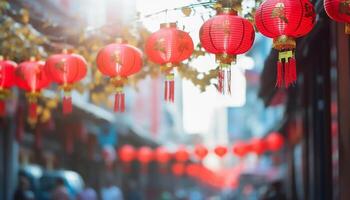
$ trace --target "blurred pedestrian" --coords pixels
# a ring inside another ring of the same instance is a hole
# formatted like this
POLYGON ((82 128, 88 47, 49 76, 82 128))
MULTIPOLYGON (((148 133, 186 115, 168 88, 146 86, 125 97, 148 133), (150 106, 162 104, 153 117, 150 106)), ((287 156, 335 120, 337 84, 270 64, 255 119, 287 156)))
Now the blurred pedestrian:
POLYGON ((102 200, 123 200, 123 197, 122 192, 118 186, 114 185, 112 180, 108 180, 106 185, 102 190, 101 192, 102 200))
POLYGON ((18 186, 15 192, 13 200, 33 200, 35 199, 34 194, 30 189, 30 185, 28 179, 23 175, 19 175, 18 186))
POLYGON ((85 189, 78 194, 77 200, 97 200, 97 195, 95 191, 92 187, 86 186, 85 189))
POLYGON ((69 200, 69 195, 67 190, 64 184, 64 180, 62 178, 58 178, 56 181, 56 186, 53 192, 52 199, 55 200, 69 200))

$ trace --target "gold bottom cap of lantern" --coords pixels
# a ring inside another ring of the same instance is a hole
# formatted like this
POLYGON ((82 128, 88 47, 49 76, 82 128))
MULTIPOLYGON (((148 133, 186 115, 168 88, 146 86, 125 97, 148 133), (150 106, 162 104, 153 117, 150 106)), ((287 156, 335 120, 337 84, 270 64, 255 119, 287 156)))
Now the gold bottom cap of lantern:
POLYGON ((236 55, 224 54, 216 54, 216 61, 221 64, 231 65, 232 63, 235 64, 236 62, 236 55))
POLYGON ((280 51, 285 50, 291 49, 295 49, 296 47, 296 42, 294 38, 283 35, 278 37, 273 40, 273 48, 280 51))

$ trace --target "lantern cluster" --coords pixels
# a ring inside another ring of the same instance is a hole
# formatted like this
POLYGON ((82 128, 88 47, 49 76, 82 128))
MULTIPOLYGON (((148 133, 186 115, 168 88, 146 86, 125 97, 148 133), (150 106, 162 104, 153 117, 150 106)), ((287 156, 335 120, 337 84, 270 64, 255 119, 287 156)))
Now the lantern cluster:
POLYGON ((277 77, 276 86, 281 87, 283 86, 287 87, 296 82, 297 78, 296 63, 295 55, 296 43, 295 39, 303 36, 309 33, 315 25, 315 12, 314 7, 309 0, 265 0, 257 10, 255 16, 255 20, 256 26, 260 33, 269 38, 273 38, 273 48, 279 51, 277 66, 277 77))

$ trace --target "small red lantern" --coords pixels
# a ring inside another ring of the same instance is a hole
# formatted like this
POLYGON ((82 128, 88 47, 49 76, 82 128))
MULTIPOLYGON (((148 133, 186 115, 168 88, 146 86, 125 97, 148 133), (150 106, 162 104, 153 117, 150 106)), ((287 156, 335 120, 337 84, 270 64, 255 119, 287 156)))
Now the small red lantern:
POLYGON ((260 138, 253 138, 250 142, 249 144, 250 146, 251 151, 258 155, 262 155, 265 152, 266 148, 266 144, 264 140, 260 138))
POLYGON ((50 82, 49 78, 48 78, 44 72, 44 64, 46 63, 39 61, 35 61, 33 57, 30 61, 27 61, 22 63, 16 68, 15 73, 17 86, 22 89, 26 91, 26 96, 28 100, 29 104, 29 118, 33 120, 35 120, 37 115, 37 104, 38 98, 40 95, 41 90, 49 86, 50 82))
POLYGON ((233 147, 233 153, 239 157, 241 158, 245 156, 248 152, 249 154, 249 149, 250 151, 249 145, 245 144, 247 143, 241 142, 236 142, 233 147))
POLYGON ((324 4, 325 10, 329 17, 335 21, 340 22, 346 23, 345 29, 345 33, 348 34, 350 34, 350 1, 348 0, 324 0, 324 4))
POLYGON ((188 161, 189 157, 189 154, 186 148, 184 147, 179 147, 177 151, 175 153, 175 157, 176 161, 180 162, 184 162, 188 161))
POLYGON ((203 160, 207 155, 208 154, 208 150, 205 146, 201 145, 196 145, 195 148, 194 152, 196 156, 197 156, 199 160, 203 160))
POLYGON ((166 76, 165 88, 164 97, 166 101, 174 102, 174 72, 173 68, 183 61, 190 57, 194 49, 193 41, 192 40, 188 33, 177 29, 176 23, 166 23, 161 25, 159 30, 151 35, 146 42, 145 50, 148 57, 152 62, 162 65, 161 70, 166 76))
POLYGON ((216 155, 220 157, 221 158, 222 158, 226 155, 228 150, 227 151, 227 147, 219 145, 220 146, 215 147, 214 151, 216 155))
POLYGON ((125 163, 129 163, 134 160, 136 156, 136 152, 134 148, 130 145, 125 145, 121 147, 119 151, 119 157, 121 161, 125 163))
POLYGON ((100 50, 97 56, 97 65, 100 72, 105 75, 111 77, 111 83, 116 89, 114 109, 115 112, 125 112, 125 95, 123 91, 123 88, 127 81, 127 77, 140 71, 142 66, 142 55, 141 51, 134 47, 125 43, 123 43, 121 39, 118 39, 117 43, 107 45, 107 46, 100 50))
POLYGON ((2 117, 5 115, 6 109, 5 100, 9 97, 10 93, 10 89, 15 83, 15 74, 14 74, 16 66, 18 65, 14 62, 9 60, 4 60, 2 56, 0 56, 0 117, 2 117))
POLYGON ((200 168, 198 164, 189 164, 187 165, 185 171, 186 169, 186 174, 191 177, 196 177, 199 173, 199 168, 200 168))
POLYGON ((202 26, 200 30, 200 40, 202 45, 205 50, 216 55, 216 60, 219 65, 218 84, 218 91, 223 94, 225 94, 227 90, 230 95, 231 91, 231 64, 236 62, 236 55, 245 53, 252 47, 255 37, 255 32, 253 27, 251 23, 247 20, 241 17, 237 16, 237 12, 230 8, 223 8, 218 10, 218 14, 214 17, 205 22, 202 26))
POLYGON ((316 16, 313 5, 307 0, 265 0, 257 10, 255 16, 255 21, 257 29, 264 35, 267 37, 273 38, 273 48, 279 51, 279 56, 277 66, 277 77, 276 86, 281 88, 284 84, 287 87, 296 82, 297 78, 295 54, 296 43, 295 39, 308 34, 314 26, 315 22, 315 16, 316 16))
POLYGON ((63 100, 63 114, 67 114, 72 112, 72 104, 71 91, 75 83, 81 80, 86 76, 87 70, 87 63, 85 59, 81 56, 76 54, 69 54, 67 50, 64 50, 62 54, 56 54, 49 57, 46 61, 45 68, 44 68, 47 75, 53 82, 59 84, 64 93, 63 100))
POLYGON ((158 147, 155 151, 155 158, 157 161, 159 163, 164 165, 164 164, 168 163, 171 158, 171 157, 168 151, 163 147, 158 147))
POLYGON ((182 163, 175 163, 174 165, 173 163, 172 169, 171 167, 172 173, 176 176, 182 176, 185 172, 185 165, 182 163))
POLYGON ((143 164, 144 165, 146 165, 152 161, 153 157, 153 152, 151 148, 149 147, 144 146, 144 147, 139 148, 138 153, 138 158, 139 162, 143 164))
POLYGON ((279 133, 275 132, 271 133, 266 137, 266 142, 267 146, 270 151, 274 151, 274 152, 278 151, 282 148, 284 144, 284 140, 283 136, 279 133))

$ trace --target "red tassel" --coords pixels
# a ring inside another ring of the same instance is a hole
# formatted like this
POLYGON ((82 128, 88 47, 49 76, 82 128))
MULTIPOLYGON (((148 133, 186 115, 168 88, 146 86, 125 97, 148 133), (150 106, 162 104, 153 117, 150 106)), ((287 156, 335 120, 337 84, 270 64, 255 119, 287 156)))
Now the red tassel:
POLYGON ((291 79, 294 84, 297 80, 297 76, 296 63, 296 59, 293 57, 292 57, 289 62, 290 62, 290 69, 291 79))
POLYGON ((120 92, 118 92, 115 94, 115 98, 114 111, 117 112, 125 112, 125 94, 120 92))
POLYGON ((175 96, 174 92, 175 94, 174 88, 175 90, 175 85, 174 80, 170 80, 172 81, 169 81, 169 86, 170 84, 169 88, 170 86, 169 92, 170 92, 169 96, 169 100, 170 102, 174 102, 174 94, 175 96))
POLYGON ((120 110, 121 112, 125 112, 125 95, 126 94, 122 93, 120 95, 120 110))
POLYGON ((283 63, 279 61, 277 63, 277 74, 276 87, 280 88, 281 87, 283 86, 283 71, 282 66, 283 68, 283 63))
POLYGON ((166 80, 165 82, 164 89, 164 100, 167 101, 168 101, 169 97, 168 98, 168 93, 169 87, 168 89, 169 85, 169 81, 166 80))
POLYGON ((287 88, 289 87, 291 83, 290 72, 290 67, 289 62, 285 62, 284 65, 284 83, 286 88, 287 88))
POLYGON ((63 99, 63 114, 66 114, 64 115, 71 113, 72 111, 72 100, 71 96, 64 96, 63 99))
POLYGON ((6 108, 5 101, 4 100, 0 100, 0 117, 4 117, 6 112, 6 108))
POLYGON ((114 110, 115 112, 119 112, 119 106, 120 102, 119 104, 120 100, 120 93, 116 93, 115 96, 114 110))
POLYGON ((32 119, 36 119, 37 117, 37 104, 33 102, 32 101, 29 105, 29 118, 32 119))
POLYGON ((223 84, 224 76, 223 71, 220 67, 218 74, 218 89, 219 93, 221 93, 222 95, 223 91, 223 84))

